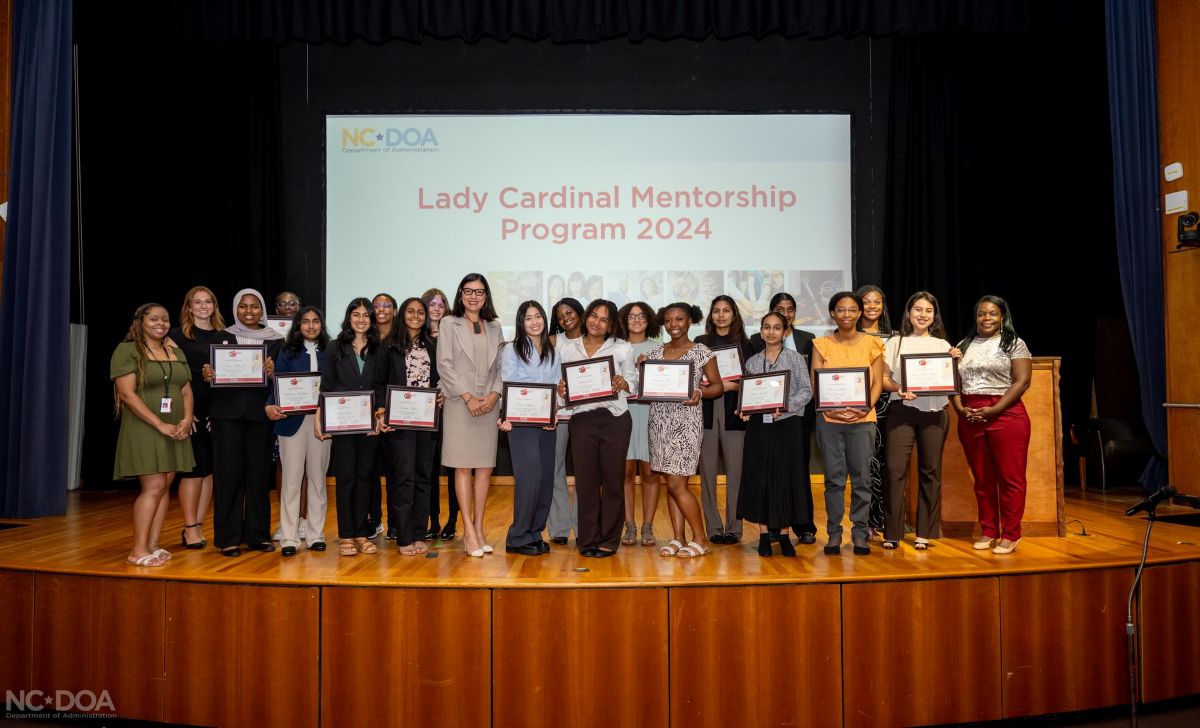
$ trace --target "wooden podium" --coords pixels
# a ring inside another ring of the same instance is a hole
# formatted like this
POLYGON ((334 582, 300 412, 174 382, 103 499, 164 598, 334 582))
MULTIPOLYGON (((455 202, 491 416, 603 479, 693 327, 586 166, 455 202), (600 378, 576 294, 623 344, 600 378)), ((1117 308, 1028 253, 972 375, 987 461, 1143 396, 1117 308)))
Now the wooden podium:
MULTIPOLYGON (((1023 536, 1065 536, 1065 521, 1063 503, 1063 459, 1062 420, 1059 389, 1061 359, 1057 357, 1034 357, 1033 361, 1032 382, 1022 399, 1031 421, 1031 434, 1027 467, 1028 490, 1022 528, 1023 536)), ((973 479, 957 435, 957 417, 951 409, 949 417, 949 429, 943 455, 941 502, 942 536, 967 536, 978 533, 978 513, 973 479)), ((909 523, 915 523, 917 477, 916 460, 913 456, 908 483, 909 523)))

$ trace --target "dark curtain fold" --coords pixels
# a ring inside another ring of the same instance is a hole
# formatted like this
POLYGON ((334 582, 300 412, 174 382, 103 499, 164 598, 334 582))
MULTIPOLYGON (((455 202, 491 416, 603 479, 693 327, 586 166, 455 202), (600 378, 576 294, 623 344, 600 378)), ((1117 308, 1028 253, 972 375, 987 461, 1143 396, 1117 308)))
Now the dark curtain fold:
POLYGON ((1117 244, 1122 292, 1137 365, 1143 420, 1157 454, 1148 465, 1141 478, 1143 487, 1150 492, 1167 483, 1167 419, 1161 405, 1166 399, 1163 269, 1158 175, 1159 161, 1158 112, 1156 89, 1156 37, 1154 0, 1106 0, 1109 102, 1114 171, 1113 178, 1117 244))
POLYGON ((63 513, 66 507, 68 379, 68 340, 71 243, 72 58, 71 54, 72 0, 13 3, 12 117, 10 155, 9 204, 4 253, 3 296, 0 300, 0 446, 4 454, 0 462, 0 511, 6 517, 30 517, 63 513))
POLYGON ((274 42, 345 43, 360 39, 375 43, 391 40, 417 41, 424 37, 459 38, 472 42, 485 38, 551 39, 556 42, 592 42, 621 36, 634 40, 781 35, 823 37, 938 32, 1021 32, 1050 23, 1065 26, 1069 21, 1069 0, 715 0, 592 0, 357 0, 138 0, 124 3, 83 3, 79 9, 78 38, 141 35, 214 40, 266 40, 274 42))

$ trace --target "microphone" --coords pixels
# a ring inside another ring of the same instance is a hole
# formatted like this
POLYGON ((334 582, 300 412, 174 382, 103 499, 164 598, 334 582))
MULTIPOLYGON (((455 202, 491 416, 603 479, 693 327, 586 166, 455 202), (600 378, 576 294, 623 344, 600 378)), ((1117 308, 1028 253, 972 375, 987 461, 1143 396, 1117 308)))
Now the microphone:
POLYGON ((1152 512, 1158 504, 1163 501, 1173 497, 1177 494, 1176 488, 1170 485, 1164 485, 1164 486, 1125 512, 1125 516, 1132 516, 1140 512, 1152 512))

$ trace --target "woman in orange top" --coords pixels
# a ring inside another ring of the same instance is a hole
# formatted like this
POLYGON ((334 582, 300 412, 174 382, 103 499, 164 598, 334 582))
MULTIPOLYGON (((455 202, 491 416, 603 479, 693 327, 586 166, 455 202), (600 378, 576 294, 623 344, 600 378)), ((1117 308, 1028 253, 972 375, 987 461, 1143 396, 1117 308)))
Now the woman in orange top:
MULTIPOLYGON (((823 550, 828 556, 840 553, 847 474, 851 480, 851 511, 853 550, 856 555, 869 555, 870 461, 874 451, 876 432, 875 405, 882 391, 882 356, 885 344, 877 337, 858 331, 856 327, 862 311, 862 299, 854 293, 846 291, 834 294, 827 308, 837 327, 831 334, 813 340, 812 381, 818 383, 818 370, 834 368, 868 368, 868 401, 863 408, 847 407, 825 411, 817 420, 817 441, 823 453, 828 542, 823 550)), ((820 406, 820 390, 815 386, 815 398, 820 406)))

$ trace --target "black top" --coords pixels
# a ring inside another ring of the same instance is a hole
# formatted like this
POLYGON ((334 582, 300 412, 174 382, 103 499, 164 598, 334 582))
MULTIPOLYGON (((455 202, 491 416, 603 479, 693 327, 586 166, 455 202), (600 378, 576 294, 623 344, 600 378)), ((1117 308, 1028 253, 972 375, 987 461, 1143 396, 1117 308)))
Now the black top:
MULTIPOLYGON (((386 399, 388 385, 407 386, 417 386, 413 383, 409 382, 407 372, 406 352, 399 347, 381 346, 379 357, 382 361, 376 368, 376 407, 384 406, 386 399)), ((428 354, 430 362, 430 387, 436 389, 439 381, 436 359, 436 339, 428 349, 428 354)))
MULTIPOLYGON (((379 348, 374 351, 364 350, 365 357, 361 371, 352 344, 343 343, 335 339, 326 347, 326 366, 322 375, 321 392, 362 391, 376 391, 377 382, 380 377, 379 370, 386 367, 387 361, 385 357, 380 356, 379 348)), ((376 402, 375 407, 381 406, 381 402, 376 402)))
MULTIPOLYGON (((243 420, 259 422, 269 421, 265 413, 266 400, 273 384, 269 378, 267 386, 259 387, 223 387, 211 388, 211 403, 210 418, 221 420, 243 420)), ((260 342, 266 346, 266 355, 274 360, 277 359, 283 343, 282 339, 260 342)), ((219 331, 217 336, 220 340, 211 343, 238 344, 236 336, 219 331)), ((209 351, 206 345, 202 363, 209 363, 209 351)))
MULTIPOLYGON (((746 430, 746 424, 736 415, 736 411, 739 395, 738 391, 724 392, 721 397, 725 413, 725 429, 732 431, 742 431, 746 430)), ((730 346, 734 344, 732 336, 713 335, 704 334, 696 337, 695 342, 713 348, 730 346)), ((703 421, 704 429, 713 429, 713 408, 716 398, 706 398, 702 400, 703 421)), ((743 341, 740 346, 740 351, 743 361, 750 358, 755 352, 749 341, 743 341)))
POLYGON ((191 373, 191 387, 193 395, 193 413, 196 420, 202 422, 208 418, 211 408, 211 389, 208 383, 203 380, 202 369, 205 364, 210 363, 210 345, 221 344, 232 338, 219 331, 193 328, 194 340, 185 337, 180 327, 172 327, 168 335, 186 356, 191 373))

